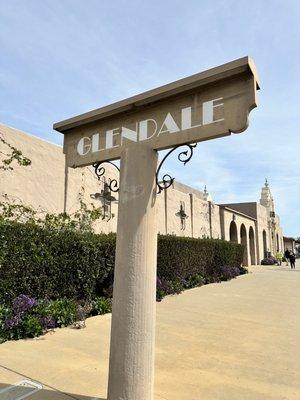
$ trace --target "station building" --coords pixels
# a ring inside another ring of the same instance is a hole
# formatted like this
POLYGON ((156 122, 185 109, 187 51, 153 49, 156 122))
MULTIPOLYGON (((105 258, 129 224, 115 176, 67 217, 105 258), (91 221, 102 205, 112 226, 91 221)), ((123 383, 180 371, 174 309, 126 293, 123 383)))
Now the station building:
MULTIPOLYGON (((65 211, 71 214, 79 209, 79 198, 102 209, 102 218, 95 223, 95 231, 107 233, 116 231, 117 225, 118 201, 118 194, 108 190, 107 183, 109 179, 119 179, 119 171, 109 164, 105 165, 106 171, 105 175, 98 179, 92 166, 83 168, 73 169, 66 167, 62 147, 10 127, 0 124, 0 134, 6 141, 20 150, 33 162, 27 167, 14 166, 12 171, 0 171, 0 201, 6 201, 28 205, 41 213, 59 213, 65 211)), ((284 251, 283 234, 279 217, 276 213, 274 202, 268 182, 264 183, 259 201, 253 199, 249 202, 228 204, 215 204, 205 187, 203 192, 179 182, 175 181, 171 187, 161 192, 157 197, 157 216, 159 233, 201 238, 206 237, 226 240, 244 244, 246 249, 244 256, 244 265, 256 265, 269 253, 274 254, 279 250, 284 251)), ((0 142, 0 152, 4 153, 8 150, 4 144, 0 142)))

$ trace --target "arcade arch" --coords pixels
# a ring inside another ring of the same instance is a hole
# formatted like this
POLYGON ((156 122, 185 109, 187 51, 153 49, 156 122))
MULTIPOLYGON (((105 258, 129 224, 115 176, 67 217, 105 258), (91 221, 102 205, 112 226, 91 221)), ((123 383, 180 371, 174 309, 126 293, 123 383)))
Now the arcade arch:
POLYGON ((263 257, 266 258, 267 256, 267 235, 265 230, 264 229, 262 233, 263 239, 263 257))
POLYGON ((237 228, 236 223, 233 221, 231 221, 229 229, 229 233, 230 241, 238 243, 238 239, 237 228))
POLYGON ((252 226, 250 226, 249 231, 249 241, 250 259, 251 265, 256 265, 255 248, 255 239, 254 230, 252 226))
POLYGON ((248 265, 248 248, 247 233, 246 228, 244 224, 241 224, 240 231, 241 244, 244 245, 243 266, 244 265, 248 265))

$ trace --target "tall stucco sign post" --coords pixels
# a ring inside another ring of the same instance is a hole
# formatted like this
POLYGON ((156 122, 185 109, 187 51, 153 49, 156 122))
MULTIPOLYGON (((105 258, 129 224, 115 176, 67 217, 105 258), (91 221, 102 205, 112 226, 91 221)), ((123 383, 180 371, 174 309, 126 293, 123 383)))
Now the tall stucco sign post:
MULTIPOLYGON (((64 134, 64 150, 68 167, 80 167, 120 159, 120 187, 112 319, 108 392, 108 400, 153 400, 155 317, 157 234, 155 208, 157 189, 156 173, 158 160, 158 150, 171 148, 181 145, 187 145, 191 151, 194 143, 242 132, 247 128, 249 112, 256 106, 256 91, 259 87, 258 78, 253 61, 246 57, 231 62, 113 104, 55 124, 54 129, 64 134)), ((164 181, 165 188, 171 182, 164 181)))

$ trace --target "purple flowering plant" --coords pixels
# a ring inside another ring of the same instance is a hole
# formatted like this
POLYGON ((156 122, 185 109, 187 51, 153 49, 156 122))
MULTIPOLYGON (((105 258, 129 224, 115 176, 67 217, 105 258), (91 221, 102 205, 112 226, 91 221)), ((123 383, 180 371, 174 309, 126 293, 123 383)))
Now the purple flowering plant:
POLYGON ((16 327, 20 324, 21 320, 20 316, 19 315, 15 315, 11 317, 6 319, 4 323, 4 327, 9 330, 10 330, 16 327))
POLYGON ((39 320, 41 325, 44 330, 54 329, 56 327, 56 323, 54 319, 50 316, 42 316, 44 317, 40 317, 39 320))
POLYGON ((53 300, 46 299, 36 300, 35 298, 22 294, 15 299, 10 306, 5 306, 0 304, 0 343, 7 340, 16 340, 24 338, 39 336, 44 333, 55 328, 73 325, 76 321, 85 319, 88 315, 97 315, 111 312, 111 299, 103 298, 96 298, 91 302, 79 302, 74 299, 69 299, 65 298, 53 300))
POLYGON ((1 308, 0 311, 0 343, 8 339, 16 340, 25 337, 31 337, 38 336, 43 329, 49 329, 46 326, 39 322, 35 315, 36 311, 36 307, 38 303, 35 298, 29 296, 24 294, 22 294, 13 300, 11 307, 1 308))
POLYGON ((221 271, 221 280, 228 280, 233 279, 240 275, 241 272, 240 271, 239 267, 235 266, 225 265, 220 267, 221 271))
POLYGON ((13 305, 13 311, 15 316, 20 316, 22 315, 33 307, 37 304, 37 301, 35 299, 23 294, 21 294, 14 300, 13 305))

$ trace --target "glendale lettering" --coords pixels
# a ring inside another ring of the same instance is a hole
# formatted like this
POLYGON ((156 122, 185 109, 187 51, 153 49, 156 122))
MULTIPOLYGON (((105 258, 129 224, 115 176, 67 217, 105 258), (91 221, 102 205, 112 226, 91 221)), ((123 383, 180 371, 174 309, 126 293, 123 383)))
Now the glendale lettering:
POLYGON ((192 123, 192 107, 186 107, 181 110, 181 122, 180 127, 176 122, 170 111, 165 117, 163 122, 159 127, 157 121, 153 118, 151 118, 137 122, 136 122, 134 130, 124 126, 105 131, 105 135, 100 135, 100 133, 94 133, 91 138, 89 137, 83 137, 78 141, 77 148, 77 152, 80 156, 84 156, 91 152, 91 153, 95 153, 122 146, 124 139, 134 142, 150 140, 156 136, 159 137, 160 135, 176 133, 184 130, 193 129, 206 125, 222 121, 224 120, 224 118, 214 119, 214 109, 224 105, 222 97, 205 102, 202 103, 202 118, 201 123, 195 124, 192 123), (100 138, 104 141, 101 145, 100 138))

